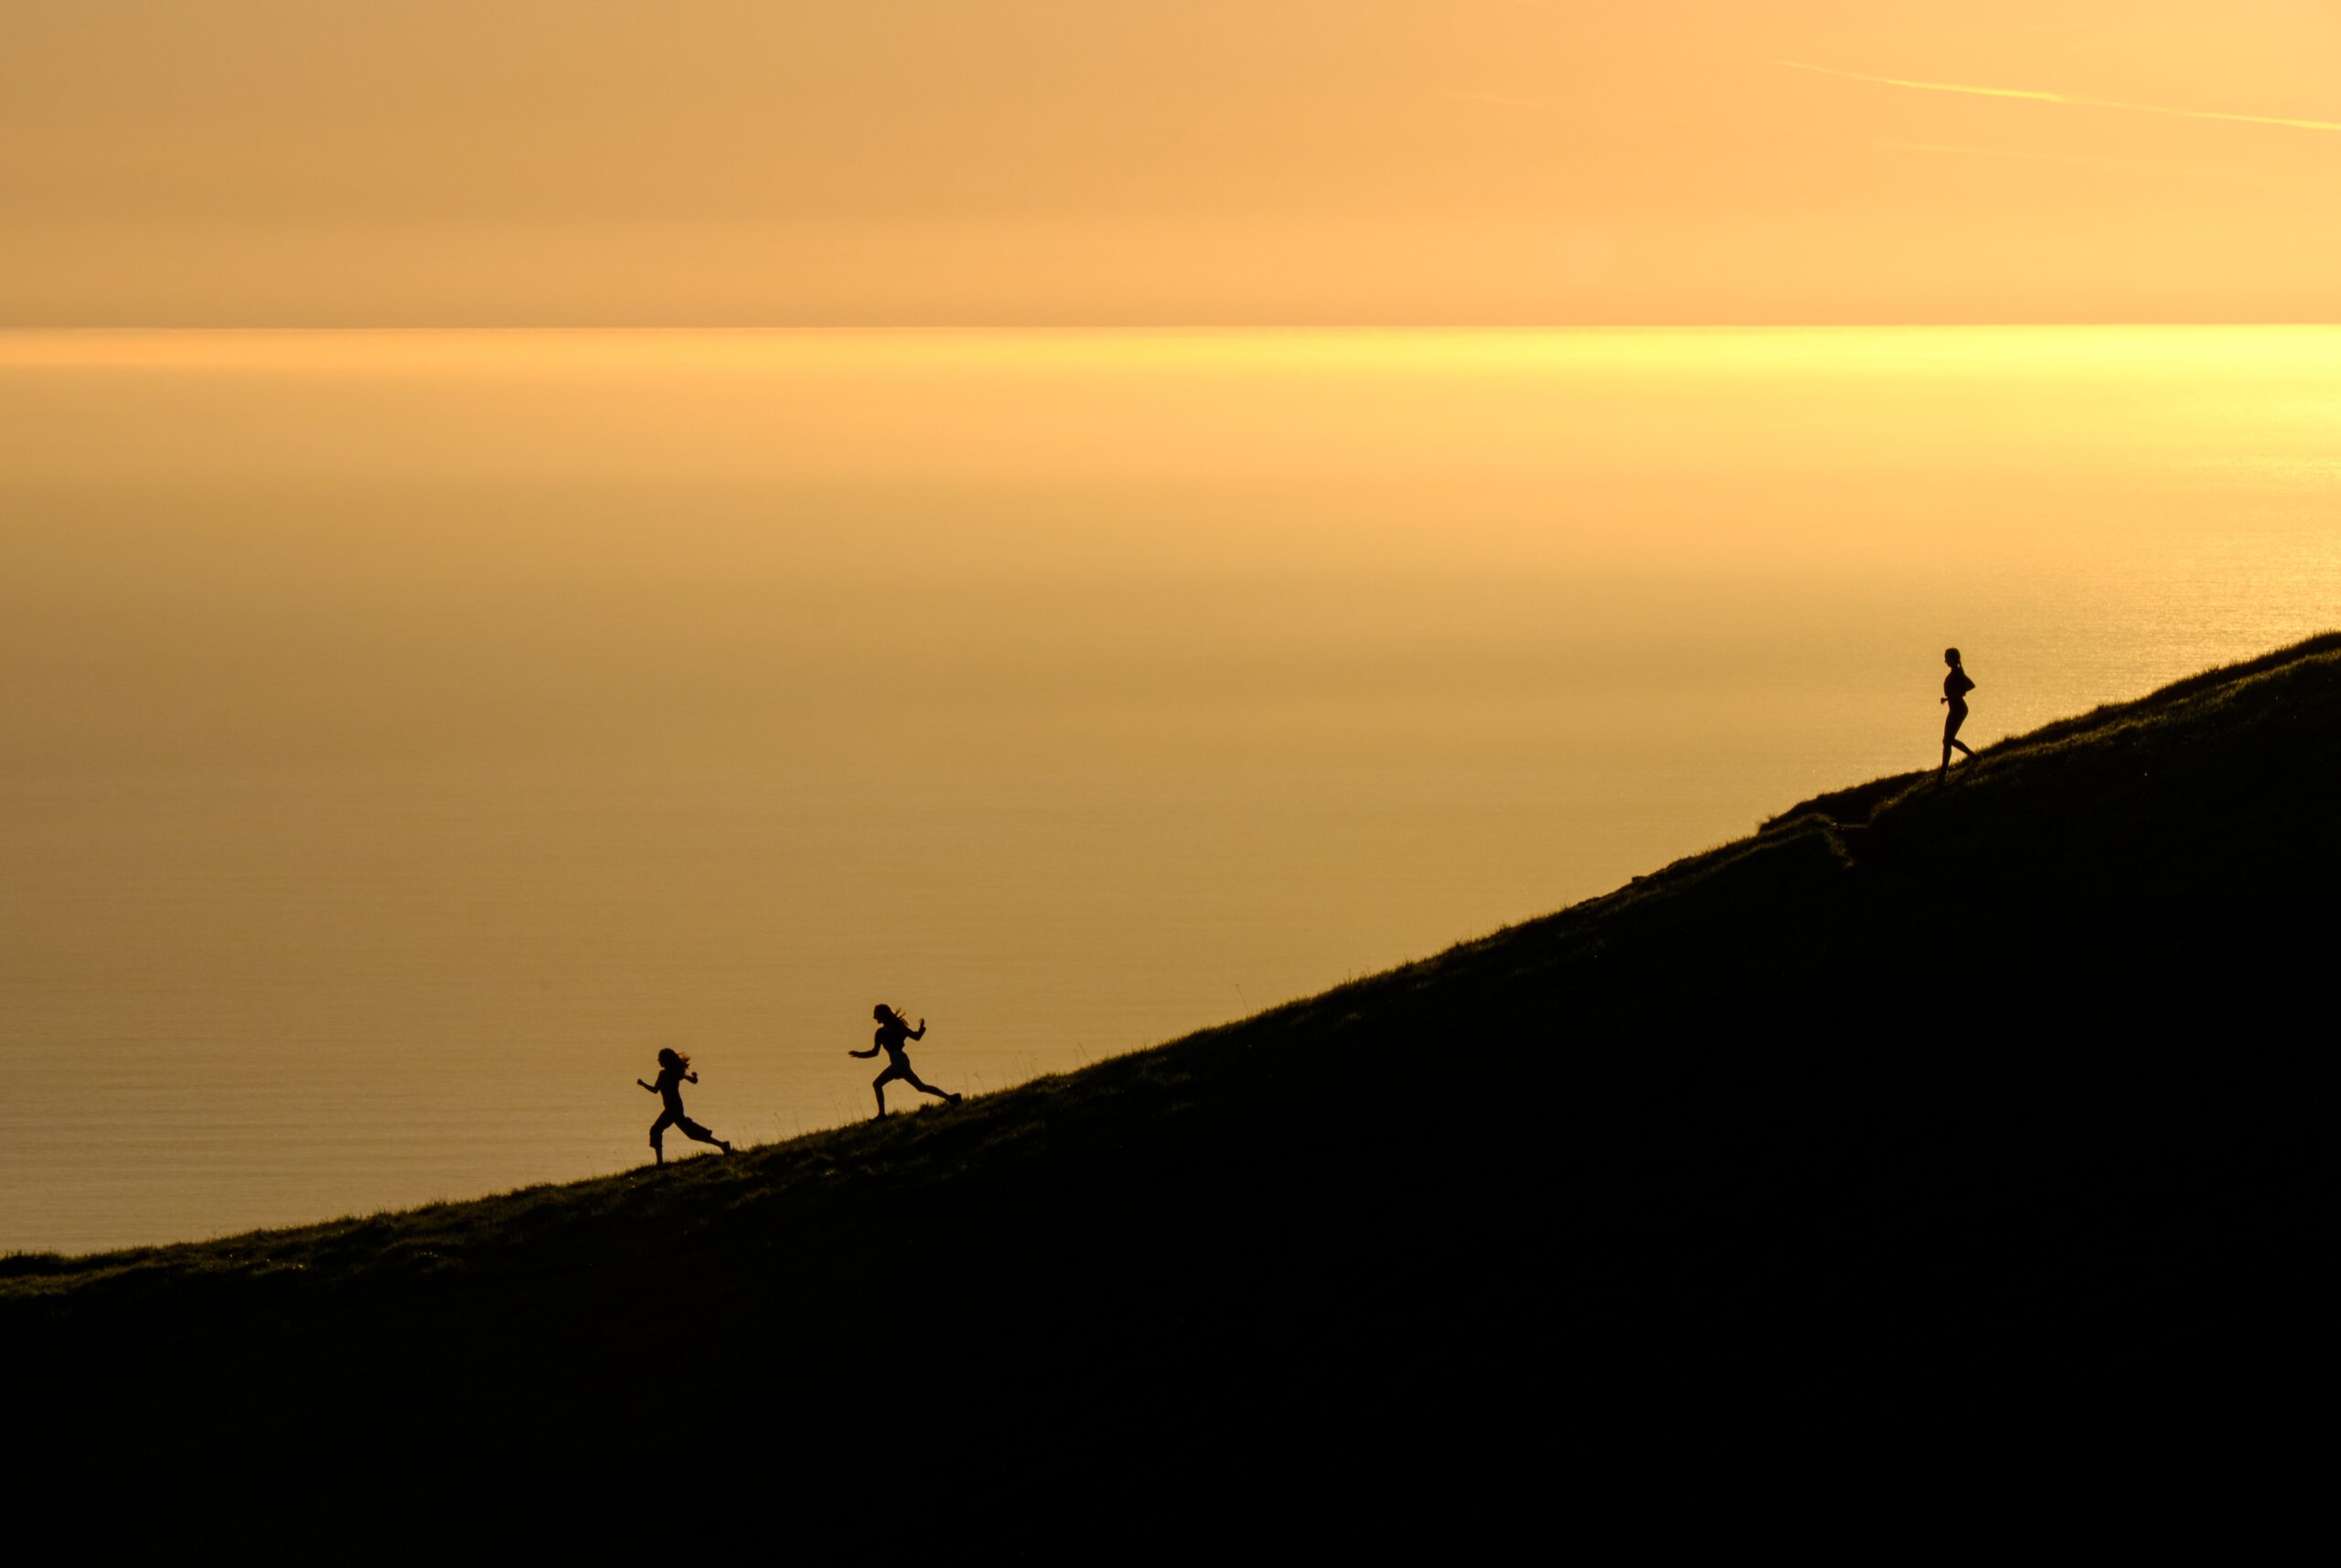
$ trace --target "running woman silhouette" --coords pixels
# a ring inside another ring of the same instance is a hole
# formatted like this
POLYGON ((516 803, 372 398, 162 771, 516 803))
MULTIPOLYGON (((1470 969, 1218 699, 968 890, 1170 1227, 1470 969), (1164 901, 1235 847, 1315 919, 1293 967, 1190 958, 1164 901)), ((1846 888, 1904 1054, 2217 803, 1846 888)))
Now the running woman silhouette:
POLYGON ((1972 762, 1975 756, 1973 751, 1956 738, 1969 713, 1964 695, 1977 687, 1963 669, 1961 650, 1952 646, 1945 650, 1943 657, 1948 668, 1944 682, 1942 701, 1948 708, 1943 732, 1941 760, 1938 774, 1939 782, 1946 775, 1954 748, 1972 762))
POLYGON ((670 1049, 662 1049, 657 1053, 660 1070, 655 1084, 636 1079, 638 1085, 662 1097, 664 1109, 649 1129, 649 1143, 657 1164, 663 1165, 663 1136, 668 1126, 677 1126, 690 1139, 718 1147, 727 1156, 732 1147, 685 1115, 679 1088, 683 1080, 697 1083, 700 1076, 689 1069, 689 1058, 670 1049))
POLYGON ((898 1078, 914 1088, 955 1105, 962 1102, 961 1094, 941 1091, 921 1081, 913 1071, 904 1049, 906 1040, 923 1038, 926 1028, 923 1019, 914 1030, 893 1009, 882 1003, 875 1006, 872 1016, 878 1022, 872 1047, 866 1051, 850 1051, 848 1054, 857 1058, 874 1058, 883 1049, 890 1062, 872 1083, 878 1108, 877 1120, 885 1118, 884 1085, 898 1078))

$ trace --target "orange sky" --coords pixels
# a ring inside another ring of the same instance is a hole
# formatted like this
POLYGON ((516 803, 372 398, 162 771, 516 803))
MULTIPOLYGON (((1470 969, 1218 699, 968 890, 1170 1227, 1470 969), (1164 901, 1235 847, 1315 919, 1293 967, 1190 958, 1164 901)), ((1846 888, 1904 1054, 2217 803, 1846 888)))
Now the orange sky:
POLYGON ((0 55, 0 325, 1525 323, 2335 320, 2341 270, 2341 5, 2283 0, 11 0, 0 55))

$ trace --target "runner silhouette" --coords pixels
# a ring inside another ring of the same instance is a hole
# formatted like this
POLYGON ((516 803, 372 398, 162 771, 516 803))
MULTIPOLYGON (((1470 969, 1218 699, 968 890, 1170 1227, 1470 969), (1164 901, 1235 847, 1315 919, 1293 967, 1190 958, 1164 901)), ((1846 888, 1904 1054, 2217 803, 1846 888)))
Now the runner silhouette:
POLYGON ((1943 683, 1944 697, 1940 699, 1948 708, 1943 733, 1941 760, 1938 774, 1939 782, 1946 775, 1954 748, 1972 762, 1975 756, 1973 751, 1956 738, 1969 713, 1964 695, 1977 687, 1964 671, 1960 649, 1952 647, 1945 650, 1943 657, 1949 668, 1943 683))
POLYGON ((680 1082, 699 1083, 698 1073, 689 1070, 689 1057, 668 1048, 657 1052, 660 1070, 655 1084, 637 1079, 637 1085, 661 1096, 665 1107, 649 1130, 649 1141, 657 1164, 663 1165, 663 1136, 667 1128, 674 1125, 693 1140, 716 1146, 728 1156, 732 1147, 685 1115, 679 1090, 680 1082))
POLYGON ((876 1057, 882 1048, 890 1062, 873 1082, 878 1120, 887 1116, 883 1089, 888 1082, 898 1079, 928 1094, 942 1098, 948 1105, 960 1104, 962 1095, 939 1090, 919 1080, 911 1067, 904 1047, 907 1040, 923 1039, 926 1028, 923 1019, 914 1030, 893 1009, 882 1003, 875 1006, 872 1016, 878 1022, 872 1047, 866 1051, 850 1051, 848 1055, 865 1059, 876 1057))

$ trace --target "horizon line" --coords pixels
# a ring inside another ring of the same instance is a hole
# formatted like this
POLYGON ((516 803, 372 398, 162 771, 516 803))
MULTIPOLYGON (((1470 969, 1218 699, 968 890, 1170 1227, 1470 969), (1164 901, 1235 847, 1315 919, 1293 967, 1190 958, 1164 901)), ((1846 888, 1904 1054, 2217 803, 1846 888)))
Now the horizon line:
POLYGON ((2218 317, 2121 318, 2079 319, 2010 318, 1745 321, 1718 319, 1512 322, 1139 322, 1119 323, 1008 322, 755 323, 529 323, 395 322, 0 324, 0 335, 208 333, 1381 333, 1714 330, 1829 330, 2203 327, 2341 327, 2341 318, 2218 317))

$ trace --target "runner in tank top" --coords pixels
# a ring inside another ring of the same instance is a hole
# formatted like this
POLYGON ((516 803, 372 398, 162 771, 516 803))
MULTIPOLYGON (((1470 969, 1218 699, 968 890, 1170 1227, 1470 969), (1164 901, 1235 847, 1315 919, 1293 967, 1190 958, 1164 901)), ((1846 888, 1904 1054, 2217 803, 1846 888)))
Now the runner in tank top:
POLYGON ((1971 761, 1976 756, 1972 750, 1956 738, 1968 715, 1965 695, 1977 688, 1964 671, 1961 651, 1952 646, 1945 650, 1943 657, 1949 670, 1944 679, 1942 702, 1948 708, 1943 732, 1941 759, 1938 775, 1939 781, 1946 775, 1954 748, 1971 761))
POLYGON ((924 1019, 914 1030, 893 1009, 883 1003, 875 1006, 872 1016, 878 1022, 871 1050, 848 1051, 850 1056, 872 1059, 883 1050, 890 1062, 873 1082, 878 1120, 887 1116, 883 1090, 886 1083, 898 1079, 928 1094, 943 1099, 948 1105, 960 1104, 962 1095, 936 1089, 920 1080, 912 1069, 904 1048, 909 1040, 923 1039, 926 1028, 924 1019))
POLYGON ((657 1164, 663 1165, 663 1135, 669 1126, 679 1127, 689 1138, 717 1147, 728 1156, 732 1147, 685 1115, 679 1087, 681 1081, 699 1083, 698 1073, 689 1070, 689 1058, 670 1049, 662 1049, 657 1053, 660 1070, 655 1084, 637 1080, 637 1085, 662 1097, 663 1110, 649 1130, 649 1140, 657 1164))

